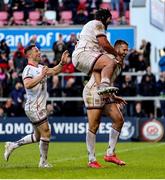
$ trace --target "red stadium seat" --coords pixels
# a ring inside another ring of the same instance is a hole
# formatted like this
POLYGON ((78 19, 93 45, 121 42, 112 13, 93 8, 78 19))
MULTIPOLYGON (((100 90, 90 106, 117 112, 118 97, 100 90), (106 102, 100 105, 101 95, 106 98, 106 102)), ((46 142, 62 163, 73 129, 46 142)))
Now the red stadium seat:
POLYGON ((63 11, 59 14, 61 15, 60 23, 65 24, 72 24, 73 23, 72 18, 72 11, 63 11))
POLYGON ((79 3, 86 3, 88 1, 86 0, 79 0, 79 3))
POLYGON ((1 11, 0 14, 0 26, 3 26, 8 24, 8 13, 4 11, 1 11))
POLYGON ((112 23, 115 25, 117 25, 119 21, 119 15, 118 11, 114 10, 112 12, 111 10, 112 18, 112 23))
POLYGON ((34 26, 41 24, 40 18, 41 14, 40 11, 32 11, 28 13, 30 14, 29 15, 28 24, 34 26))
POLYGON ((22 11, 16 11, 14 12, 13 13, 13 23, 16 25, 24 25, 25 24, 24 17, 24 12, 22 11))
POLYGON ((111 10, 111 6, 110 3, 106 2, 104 2, 100 4, 100 8, 107 9, 111 10))

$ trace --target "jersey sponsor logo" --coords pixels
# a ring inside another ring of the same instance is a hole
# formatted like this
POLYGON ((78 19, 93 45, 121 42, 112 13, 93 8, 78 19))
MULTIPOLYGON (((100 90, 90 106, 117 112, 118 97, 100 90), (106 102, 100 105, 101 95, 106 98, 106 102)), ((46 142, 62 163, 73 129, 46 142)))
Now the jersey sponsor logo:
POLYGON ((164 129, 162 123, 154 119, 155 120, 150 120, 146 122, 143 124, 141 132, 142 132, 142 139, 146 141, 151 141, 156 142, 161 140, 164 134, 164 129))
POLYGON ((120 135, 120 139, 123 140, 127 140, 131 138, 132 138, 133 134, 134 136, 135 128, 130 121, 126 121, 128 122, 125 122, 122 128, 121 134, 120 135))

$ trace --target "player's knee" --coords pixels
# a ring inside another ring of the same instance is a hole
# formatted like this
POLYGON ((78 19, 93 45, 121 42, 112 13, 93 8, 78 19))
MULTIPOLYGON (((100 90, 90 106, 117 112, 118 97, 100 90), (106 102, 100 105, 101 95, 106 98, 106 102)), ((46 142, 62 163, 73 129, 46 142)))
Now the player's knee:
POLYGON ((90 131, 96 134, 97 131, 99 127, 99 124, 97 123, 95 124, 94 124, 91 126, 89 128, 90 131))
POLYGON ((124 120, 121 116, 118 120, 117 125, 118 130, 121 130, 123 126, 124 122, 124 120))
POLYGON ((40 135, 39 134, 35 134, 36 141, 39 142, 40 140, 40 135))
POLYGON ((122 127, 123 127, 124 121, 123 117, 120 116, 120 118, 119 116, 115 122, 113 122, 112 127, 117 130, 120 131, 121 131, 122 127))
POLYGON ((50 138, 51 134, 50 129, 49 128, 45 128, 43 132, 42 136, 46 138, 50 138))

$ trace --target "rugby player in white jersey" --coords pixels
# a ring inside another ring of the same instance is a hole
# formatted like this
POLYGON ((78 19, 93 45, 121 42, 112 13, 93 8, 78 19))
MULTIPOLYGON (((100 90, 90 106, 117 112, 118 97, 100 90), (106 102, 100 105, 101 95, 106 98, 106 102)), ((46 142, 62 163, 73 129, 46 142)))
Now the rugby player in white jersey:
POLYGON ((25 56, 26 54, 28 60, 28 64, 25 68, 23 72, 22 77, 24 85, 26 92, 27 99, 25 105, 25 112, 27 116, 33 125, 34 129, 34 133, 26 136, 23 138, 15 142, 6 142, 5 147, 4 157, 7 162, 12 152, 23 145, 39 142, 40 156, 39 167, 42 168, 47 168, 52 167, 47 161, 48 148, 51 134, 48 124, 48 120, 46 108, 47 92, 47 76, 52 75, 54 75, 60 73, 64 64, 66 64, 69 55, 68 51, 65 51, 62 56, 61 59, 60 63, 56 66, 52 68, 49 68, 40 64, 39 64, 41 60, 41 53, 38 48, 34 45, 32 45, 25 48, 25 56))
POLYGON ((84 26, 80 34, 78 43, 72 55, 72 61, 76 69, 87 74, 91 74, 93 72, 100 72, 101 74, 101 82, 98 84, 97 91, 98 94, 101 94, 105 92, 115 92, 119 89, 111 86, 111 78, 113 74, 113 72, 117 64, 116 61, 119 61, 120 61, 121 57, 111 45, 107 39, 106 32, 108 24, 111 22, 112 16, 109 10, 105 9, 101 9, 97 11, 96 10, 95 20, 90 21, 86 24, 84 26), (115 62, 111 59, 115 58, 116 60, 115 62))
MULTIPOLYGON (((99 168, 102 166, 96 161, 95 151, 96 133, 99 127, 102 113, 105 113, 106 116, 111 118, 112 122, 112 126, 110 130, 109 137, 109 145, 106 153, 104 157, 105 161, 114 163, 120 165, 125 165, 125 162, 116 157, 115 151, 115 147, 123 125, 124 121, 124 119, 120 109, 120 105, 125 105, 126 101, 122 98, 115 95, 116 94, 107 93, 102 96, 97 94, 96 89, 97 89, 97 85, 100 81, 101 80, 100 73, 94 72, 93 72, 91 77, 87 84, 85 86, 83 92, 83 98, 85 105, 87 109, 87 112, 89 127, 88 131, 86 135, 86 140, 88 155, 89 163, 88 161, 88 166, 94 168, 99 168)), ((128 43, 122 40, 117 40, 115 43, 114 47, 117 52, 121 57, 121 61, 116 63, 118 64, 117 65, 111 79, 111 83, 113 83, 120 72, 122 68, 123 62, 123 60, 126 55, 128 51, 128 43)))

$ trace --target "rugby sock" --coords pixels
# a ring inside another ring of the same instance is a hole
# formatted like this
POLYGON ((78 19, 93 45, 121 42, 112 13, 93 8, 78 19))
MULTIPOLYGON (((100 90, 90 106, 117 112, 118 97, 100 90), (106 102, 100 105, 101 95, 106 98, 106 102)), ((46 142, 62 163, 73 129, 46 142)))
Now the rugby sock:
POLYGON ((110 84, 110 79, 108 78, 102 78, 101 80, 101 84, 102 83, 110 84))
POLYGON ((13 142, 13 149, 15 149, 23 145, 29 144, 37 142, 37 140, 35 136, 35 134, 30 134, 26 136, 19 140, 15 142, 13 142))
POLYGON ((95 148, 96 138, 96 134, 92 133, 89 129, 86 135, 86 142, 88 154, 89 162, 96 161, 95 152, 95 148))
POLYGON ((49 144, 49 138, 45 138, 41 137, 40 140, 39 149, 40 147, 40 163, 45 163, 47 161, 47 157, 49 144))
POLYGON ((115 150, 115 147, 117 143, 120 132, 119 132, 111 127, 109 135, 109 146, 107 150, 107 155, 113 155, 115 150))

